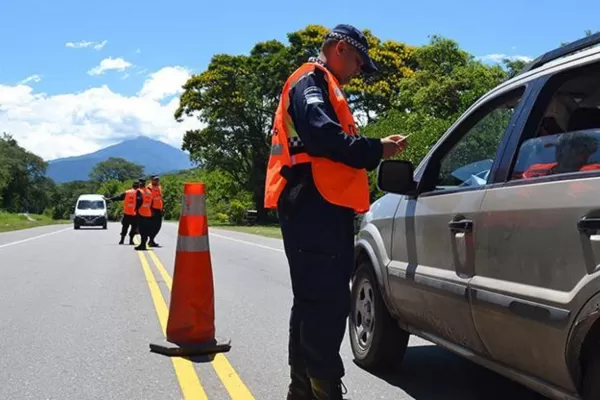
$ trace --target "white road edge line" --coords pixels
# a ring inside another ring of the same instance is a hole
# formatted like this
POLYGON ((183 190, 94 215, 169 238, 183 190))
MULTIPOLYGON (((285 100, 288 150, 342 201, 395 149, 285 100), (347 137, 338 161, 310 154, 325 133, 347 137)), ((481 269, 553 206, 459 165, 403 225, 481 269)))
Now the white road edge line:
POLYGON ((270 250, 279 252, 284 253, 284 250, 272 247, 262 245, 237 239, 232 238, 227 236, 224 236, 209 232, 209 236, 214 236, 220 238, 227 239, 232 241, 241 243, 270 250))
POLYGON ((14 245, 23 243, 37 239, 44 237, 50 236, 56 234, 67 231, 72 229, 73 228, 68 228, 66 229, 65 229, 48 233, 32 237, 21 240, 0 245, 0 248, 2 248, 14 245))

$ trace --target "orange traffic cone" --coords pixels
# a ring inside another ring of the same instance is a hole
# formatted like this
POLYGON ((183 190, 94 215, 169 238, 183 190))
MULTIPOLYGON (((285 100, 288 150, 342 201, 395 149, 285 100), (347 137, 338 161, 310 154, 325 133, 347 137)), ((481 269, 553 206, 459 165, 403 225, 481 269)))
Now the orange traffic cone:
POLYGON ((229 351, 231 347, 229 340, 215 337, 214 286, 208 236, 208 226, 206 214, 205 195, 205 186, 201 183, 185 183, 181 217, 179 223, 178 237, 169 314, 166 331, 166 342, 162 344, 150 344, 151 351, 170 356, 189 356, 206 355, 229 351))

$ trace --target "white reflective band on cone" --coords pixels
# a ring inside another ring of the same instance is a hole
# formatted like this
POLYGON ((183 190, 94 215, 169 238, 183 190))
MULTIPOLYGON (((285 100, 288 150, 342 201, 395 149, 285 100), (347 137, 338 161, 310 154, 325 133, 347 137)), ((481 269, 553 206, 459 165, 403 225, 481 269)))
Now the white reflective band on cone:
POLYGON ((182 214, 185 216, 206 216, 205 195, 184 195, 182 202, 182 214))
POLYGON ((207 235, 203 236, 179 236, 177 242, 177 251, 184 252, 204 252, 209 251, 209 239, 207 235))
POLYGON ((271 155, 281 155, 283 152, 283 146, 280 144, 276 144, 278 145, 273 145, 271 149, 271 155))

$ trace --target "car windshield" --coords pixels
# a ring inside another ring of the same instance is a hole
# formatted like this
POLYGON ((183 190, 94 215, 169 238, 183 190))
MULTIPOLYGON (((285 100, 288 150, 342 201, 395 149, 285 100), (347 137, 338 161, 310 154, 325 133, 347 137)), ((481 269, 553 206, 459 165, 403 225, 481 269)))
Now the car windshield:
POLYGON ((80 200, 78 203, 77 208, 80 210, 103 210, 104 208, 104 202, 101 200, 80 200))

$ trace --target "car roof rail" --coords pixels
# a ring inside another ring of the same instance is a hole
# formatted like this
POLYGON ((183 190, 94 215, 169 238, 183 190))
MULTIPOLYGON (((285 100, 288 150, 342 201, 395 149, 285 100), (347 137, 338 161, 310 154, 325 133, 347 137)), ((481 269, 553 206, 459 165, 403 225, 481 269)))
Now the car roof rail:
POLYGON ((587 36, 577 40, 548 52, 538 57, 529 63, 514 76, 518 76, 540 67, 547 63, 557 59, 596 45, 600 43, 600 32, 587 36))

